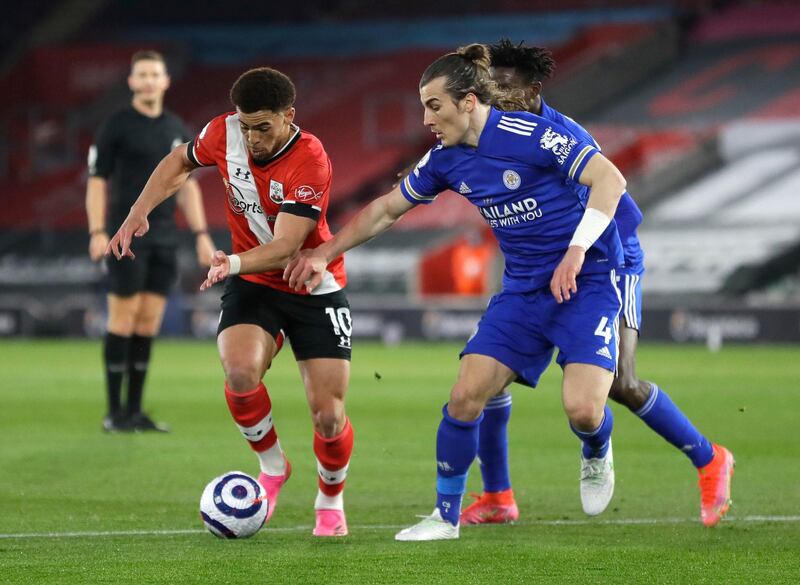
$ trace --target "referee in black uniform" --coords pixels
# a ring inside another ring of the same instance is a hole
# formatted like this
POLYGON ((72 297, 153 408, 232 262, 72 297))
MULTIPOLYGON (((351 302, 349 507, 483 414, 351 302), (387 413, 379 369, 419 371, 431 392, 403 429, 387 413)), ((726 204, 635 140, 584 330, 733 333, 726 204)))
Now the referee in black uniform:
MULTIPOLYGON (((208 266, 215 248, 208 233, 200 189, 196 181, 190 178, 176 198, 168 199, 150 214, 150 230, 139 244, 135 261, 129 258, 118 261, 111 257, 106 263, 108 274, 108 319, 103 351, 109 409, 102 422, 104 431, 167 431, 166 426, 154 422, 142 410, 142 397, 153 337, 159 332, 169 290, 177 274, 175 206, 180 205, 190 228, 196 236, 197 257, 201 265, 208 266), (123 404, 121 393, 123 379, 127 379, 127 402, 123 404)), ((133 55, 128 83, 133 95, 131 105, 113 114, 100 129, 90 150, 86 203, 90 238, 89 253, 93 262, 102 260, 109 240, 108 231, 115 231, 122 222, 156 166, 174 147, 191 139, 181 119, 163 108, 163 99, 170 82, 163 56, 155 51, 140 51, 133 55)))

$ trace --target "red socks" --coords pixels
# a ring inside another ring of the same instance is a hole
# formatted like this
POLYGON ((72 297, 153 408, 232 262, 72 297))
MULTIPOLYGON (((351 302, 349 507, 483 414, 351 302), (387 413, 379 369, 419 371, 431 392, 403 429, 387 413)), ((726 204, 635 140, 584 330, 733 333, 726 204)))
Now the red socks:
MULTIPOLYGON (((278 443, 278 439, 273 423, 271 402, 265 385, 261 382, 255 389, 244 393, 235 393, 225 384, 225 396, 229 409, 237 426, 254 451, 259 455, 264 473, 275 475, 283 473, 284 459, 278 443), (267 460, 272 453, 275 461, 267 460)), ((338 501, 340 502, 354 441, 354 434, 349 419, 346 419, 345 426, 336 437, 326 438, 315 432, 313 446, 318 466, 318 483, 322 498, 339 496, 338 501)), ((326 508, 332 501, 325 501, 326 508)))
POLYGON ((277 435, 273 425, 271 402, 266 388, 262 382, 255 389, 245 393, 235 393, 225 384, 225 395, 228 406, 236 424, 255 452, 262 452, 274 446, 277 441, 277 435))
POLYGON ((341 493, 343 489, 354 441, 354 434, 349 419, 346 419, 345 428, 337 435, 328 439, 315 432, 313 448, 317 459, 319 476, 318 481, 320 491, 327 496, 335 496, 341 493))

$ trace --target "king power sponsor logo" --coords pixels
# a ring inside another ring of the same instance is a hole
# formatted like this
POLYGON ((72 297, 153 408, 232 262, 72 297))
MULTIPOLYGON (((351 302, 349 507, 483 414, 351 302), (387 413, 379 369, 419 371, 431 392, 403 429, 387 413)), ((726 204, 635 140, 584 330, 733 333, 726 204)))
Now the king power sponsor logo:
POLYGON ((491 228, 514 227, 512 226, 534 221, 538 218, 542 217, 542 210, 538 208, 538 202, 533 198, 526 198, 522 200, 505 204, 488 206, 479 208, 481 213, 491 228))

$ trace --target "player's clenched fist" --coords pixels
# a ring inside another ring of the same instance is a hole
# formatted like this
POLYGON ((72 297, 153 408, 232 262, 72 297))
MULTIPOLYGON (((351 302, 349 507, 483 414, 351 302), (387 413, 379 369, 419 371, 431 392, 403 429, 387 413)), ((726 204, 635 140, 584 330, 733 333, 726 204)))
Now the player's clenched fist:
POLYGON ((585 256, 585 251, 580 246, 570 246, 566 253, 554 272, 550 284, 550 289, 556 301, 560 303, 571 300, 571 294, 578 292, 576 280, 577 276, 580 272, 585 256))
POLYGON ((201 284, 200 290, 203 291, 228 277, 230 273, 230 262, 227 255, 224 251, 216 250, 211 259, 211 265, 207 275, 207 279, 201 284))
POLYGON ((314 290, 321 282, 328 264, 327 258, 321 253, 314 250, 302 250, 291 259, 285 268, 283 278, 288 281, 290 287, 294 290, 300 290, 304 284, 308 292, 314 290))

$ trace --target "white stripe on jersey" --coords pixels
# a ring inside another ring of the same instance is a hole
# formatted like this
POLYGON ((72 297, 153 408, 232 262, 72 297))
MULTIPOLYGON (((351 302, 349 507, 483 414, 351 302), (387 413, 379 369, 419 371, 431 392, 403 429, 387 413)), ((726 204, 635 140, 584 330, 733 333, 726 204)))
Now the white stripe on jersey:
POLYGON ((520 135, 525 136, 531 136, 533 131, 525 131, 517 129, 512 127, 506 126, 501 122, 497 126, 497 128, 520 135))
POLYGON ((343 288, 339 285, 334 276, 330 271, 326 270, 320 285, 311 292, 313 296, 327 294, 340 290, 343 288))
POLYGON ((533 130, 537 125, 536 123, 521 119, 506 116, 502 116, 497 126, 500 129, 517 134, 525 136, 531 136, 533 130))
POLYGON ((624 311, 626 323, 628 327, 639 330, 636 289, 640 278, 638 275, 624 275, 625 283, 625 302, 624 311))
POLYGON ((623 306, 622 296, 618 286, 618 279, 616 270, 611 270, 610 277, 611 283, 616 293, 617 298, 620 304, 620 307, 615 316, 613 324, 613 333, 617 350, 616 354, 615 375, 618 373, 618 366, 620 355, 620 337, 619 316, 623 306))
POLYGON ((502 115, 501 118, 501 123, 505 123, 509 125, 519 127, 519 128, 533 130, 537 125, 537 123, 530 121, 513 117, 502 115))
POLYGON ((273 235, 263 211, 259 212, 257 210, 262 208, 259 196, 248 161, 248 152, 239 125, 239 118, 237 114, 226 117, 226 141, 227 145, 226 154, 228 177, 228 181, 235 195, 241 196, 245 205, 244 214, 247 220, 250 230, 262 245, 273 240, 273 235), (238 168, 241 176, 235 175, 238 168), (251 180, 244 180, 245 176, 251 180))

